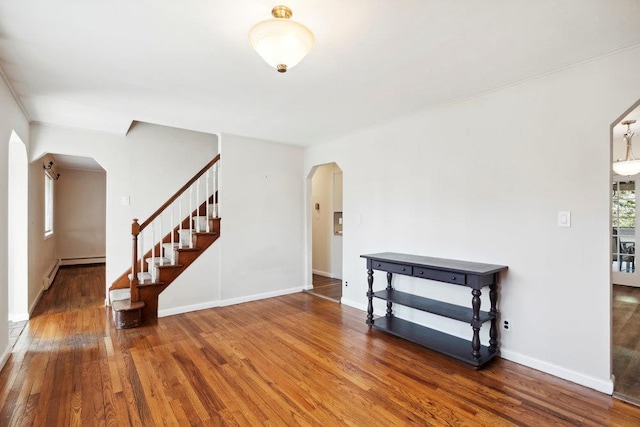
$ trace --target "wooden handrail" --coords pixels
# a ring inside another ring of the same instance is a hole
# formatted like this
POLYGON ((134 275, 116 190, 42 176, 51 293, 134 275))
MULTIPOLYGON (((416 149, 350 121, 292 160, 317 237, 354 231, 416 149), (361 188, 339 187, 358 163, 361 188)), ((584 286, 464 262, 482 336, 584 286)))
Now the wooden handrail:
MULTIPOLYGON (((218 154, 192 178, 184 185, 171 197, 158 209, 147 219, 139 226, 137 235, 143 230, 181 195, 183 193, 199 178, 220 159, 220 154, 218 154)), ((134 229, 132 229, 132 233, 136 233, 134 229)))

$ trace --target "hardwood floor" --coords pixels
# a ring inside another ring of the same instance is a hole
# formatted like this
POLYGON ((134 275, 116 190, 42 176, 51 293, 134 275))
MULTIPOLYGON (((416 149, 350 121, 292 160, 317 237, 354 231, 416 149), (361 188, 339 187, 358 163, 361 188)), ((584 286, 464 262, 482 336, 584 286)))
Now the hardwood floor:
POLYGON ((612 355, 613 363, 613 372, 615 376, 615 392, 636 402, 640 402, 640 288, 626 286, 614 285, 613 290, 612 318, 613 331, 612 335, 613 347, 612 355))
POLYGON ((35 317, 30 320, 0 376, 0 426, 21 426, 238 425, 242 426, 271 425, 350 426, 386 425, 547 426, 551 425, 640 426, 640 409, 612 397, 501 359, 479 371, 382 332, 368 331, 364 312, 303 293, 163 318, 137 329, 117 330, 111 325, 109 309, 104 307, 104 268, 96 266, 61 270, 52 288, 42 298, 35 317))
POLYGON ((319 275, 313 274, 312 281, 313 279, 313 289, 307 292, 324 297, 337 302, 340 302, 342 295, 342 279, 334 279, 319 275))

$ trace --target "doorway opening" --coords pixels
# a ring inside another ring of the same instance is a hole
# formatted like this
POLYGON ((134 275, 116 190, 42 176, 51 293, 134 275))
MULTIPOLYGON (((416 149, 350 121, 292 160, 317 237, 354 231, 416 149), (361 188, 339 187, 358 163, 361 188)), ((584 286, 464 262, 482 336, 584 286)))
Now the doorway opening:
MULTIPOLYGON (((611 347, 612 375, 614 382, 614 396, 630 402, 640 405, 640 276, 636 263, 636 243, 639 234, 637 223, 640 195, 637 190, 640 183, 640 174, 628 176, 621 176, 612 171, 611 188, 611 218, 610 229, 611 255, 610 259, 611 277, 611 293, 612 297, 611 310, 612 343, 611 347)), ((612 159, 625 158, 626 144, 624 136, 628 128, 623 122, 629 120, 637 120, 629 129, 633 132, 640 133, 640 100, 630 108, 612 128, 612 159)))
POLYGON ((28 296, 28 163, 26 146, 16 133, 12 132, 9 143, 8 170, 8 231, 7 235, 8 251, 7 265, 8 269, 8 307, 9 339, 10 346, 13 346, 23 329, 29 317, 28 296))
POLYGON ((342 170, 335 162, 314 167, 311 172, 311 222, 311 247, 312 287, 306 291, 308 292, 340 303, 342 296, 342 264, 343 242, 343 175, 342 170))

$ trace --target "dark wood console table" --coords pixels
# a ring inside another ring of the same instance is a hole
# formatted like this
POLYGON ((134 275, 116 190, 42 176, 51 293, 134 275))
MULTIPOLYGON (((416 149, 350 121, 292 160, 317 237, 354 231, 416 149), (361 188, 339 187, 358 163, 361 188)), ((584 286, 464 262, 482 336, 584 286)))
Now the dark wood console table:
POLYGON ((445 354, 477 367, 482 366, 499 354, 497 323, 498 312, 497 307, 499 272, 507 270, 507 266, 495 265, 395 253, 379 253, 360 256, 366 259, 368 274, 368 303, 366 323, 375 328, 392 334, 445 354), (392 278, 394 273, 464 286, 472 289, 471 308, 447 303, 395 290, 392 286, 392 278), (393 303, 431 313, 471 324, 473 332, 471 340, 466 340, 395 317, 393 313, 393 303), (373 270, 387 271, 387 285, 385 290, 373 292, 373 270), (387 301, 386 316, 373 319, 373 298, 379 298, 387 301), (483 323, 490 321, 489 347, 480 344, 479 332, 483 323), (489 286, 490 311, 481 311, 481 288, 489 286))

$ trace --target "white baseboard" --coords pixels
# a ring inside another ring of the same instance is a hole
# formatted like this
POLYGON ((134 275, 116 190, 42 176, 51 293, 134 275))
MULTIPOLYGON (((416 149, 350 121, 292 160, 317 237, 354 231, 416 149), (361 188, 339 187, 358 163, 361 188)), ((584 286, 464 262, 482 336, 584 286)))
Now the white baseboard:
POLYGON ((6 349, 4 351, 0 357, 0 371, 2 370, 6 363, 11 353, 11 346, 7 345, 6 349))
POLYGON ((232 305, 280 296, 300 292, 304 289, 301 287, 297 287, 258 294, 250 295, 248 296, 218 301, 210 301, 202 303, 171 308, 169 309, 158 310, 158 317, 164 317, 212 308, 232 305))
POLYGON ((358 309, 366 313, 367 308, 367 304, 363 303, 359 301, 355 301, 342 297, 341 300, 341 304, 354 308, 358 309))
POLYGON ((605 380, 597 378, 581 373, 544 361, 513 351, 507 349, 501 348, 501 357, 505 359, 552 375, 596 390, 609 395, 613 394, 613 380, 605 380))
POLYGON ((29 308, 29 317, 31 317, 35 309, 45 290, 44 288, 41 288, 38 295, 37 296, 34 301, 29 308))
POLYGON ((334 278, 334 277, 331 273, 319 270, 313 269, 312 272, 317 275, 324 276, 322 277, 334 278))
POLYGON ((68 258, 64 258, 60 260, 60 265, 64 266, 71 265, 95 264, 102 263, 106 263, 106 257, 90 257, 68 258))
MULTIPOLYGON (((612 379, 606 380, 600 379, 558 366, 554 364, 527 356, 523 354, 503 348, 500 349, 501 357, 505 359, 537 370, 596 390, 611 395, 613 392, 614 385, 612 379)), ((340 302, 344 305, 349 306, 366 312, 367 306, 360 301, 355 301, 343 298, 340 302)))
POLYGON ((47 271, 43 279, 43 287, 45 290, 49 289, 49 288, 55 279, 57 273, 61 264, 60 260, 56 259, 47 271))
POLYGON ((11 322, 17 322, 29 320, 30 316, 29 317, 29 313, 19 313, 17 314, 9 314, 8 320, 11 322))
POLYGON ((208 302, 178 307, 162 310, 158 310, 158 318, 181 314, 196 311, 212 308, 219 307, 220 305, 219 301, 210 301, 208 302))
POLYGON ((285 289, 247 296, 223 300, 220 301, 220 306, 227 306, 269 298, 291 294, 301 292, 303 289, 303 287, 295 287, 293 288, 285 289))

